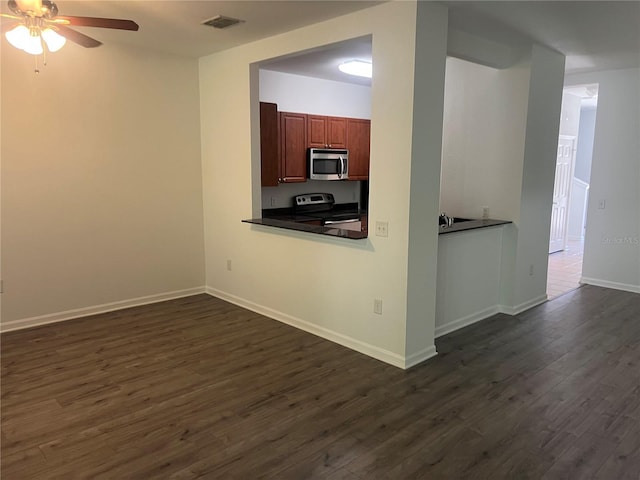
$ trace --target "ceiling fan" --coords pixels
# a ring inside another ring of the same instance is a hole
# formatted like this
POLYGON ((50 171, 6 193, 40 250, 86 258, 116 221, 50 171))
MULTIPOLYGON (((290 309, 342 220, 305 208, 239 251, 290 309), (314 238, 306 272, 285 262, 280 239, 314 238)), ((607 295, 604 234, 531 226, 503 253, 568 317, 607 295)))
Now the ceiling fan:
POLYGON ((8 0, 8 7, 12 14, 0 13, 1 17, 12 19, 18 22, 2 26, 2 31, 7 39, 13 46, 33 55, 44 54, 46 50, 54 52, 60 49, 68 40, 87 48, 99 47, 102 43, 95 39, 68 27, 70 26, 106 28, 124 30, 136 31, 140 28, 134 21, 118 19, 75 16, 58 16, 58 8, 52 0, 8 0))

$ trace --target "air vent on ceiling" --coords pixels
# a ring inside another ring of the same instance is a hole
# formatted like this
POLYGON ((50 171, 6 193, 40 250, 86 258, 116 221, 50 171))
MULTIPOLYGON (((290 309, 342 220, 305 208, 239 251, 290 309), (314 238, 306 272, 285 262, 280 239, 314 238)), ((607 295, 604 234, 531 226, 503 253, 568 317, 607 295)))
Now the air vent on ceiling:
POLYGON ((216 16, 201 23, 204 25, 207 25, 212 27, 221 29, 229 27, 244 22, 244 20, 242 20, 230 17, 226 17, 221 15, 216 16))

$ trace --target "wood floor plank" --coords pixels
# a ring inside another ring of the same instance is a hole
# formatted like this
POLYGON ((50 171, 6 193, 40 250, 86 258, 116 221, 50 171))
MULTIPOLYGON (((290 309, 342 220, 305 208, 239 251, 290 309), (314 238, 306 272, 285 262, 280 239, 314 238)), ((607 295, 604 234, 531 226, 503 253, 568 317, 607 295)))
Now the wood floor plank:
POLYGON ((587 285, 517 316, 498 315, 436 340, 439 355, 407 372, 204 294, 1 335, 1 466, 3 478, 48 480, 53 478, 218 479, 408 479, 565 478, 640 479, 640 295, 587 285))

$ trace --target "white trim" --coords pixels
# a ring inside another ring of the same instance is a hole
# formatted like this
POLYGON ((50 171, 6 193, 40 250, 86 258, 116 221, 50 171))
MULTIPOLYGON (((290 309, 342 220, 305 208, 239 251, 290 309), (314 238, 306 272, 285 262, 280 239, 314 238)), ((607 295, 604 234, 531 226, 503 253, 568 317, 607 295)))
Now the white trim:
POLYGON ((502 313, 514 316, 541 304, 547 301, 548 299, 547 295, 545 294, 513 307, 509 306, 501 305, 499 307, 499 313, 502 313))
POLYGON ((435 338, 448 334, 452 332, 488 318, 496 314, 501 313, 513 316, 517 315, 549 300, 546 294, 545 294, 516 306, 496 305, 489 307, 485 309, 436 327, 435 332, 435 338))
POLYGON ((5 322, 0 325, 0 332, 7 332, 17 330, 53 323, 119 310, 127 308, 150 304, 189 296, 197 294, 205 293, 205 286, 175 291, 141 297, 71 310, 22 319, 5 322))
MULTIPOLYGON (((228 293, 206 286, 206 293, 262 315, 331 341, 389 364, 403 369, 408 368, 407 358, 395 353, 342 334, 281 312, 255 303, 228 293)), ((411 360, 417 363, 424 361, 428 352, 430 357, 435 355, 435 347, 432 346, 411 356, 411 360)))
POLYGON ((636 285, 621 283, 587 277, 581 277, 580 283, 612 289, 625 291, 633 293, 640 293, 640 285, 636 285))
POLYGON ((407 357, 405 357, 404 365, 403 369, 408 369, 413 367, 437 355, 438 353, 436 349, 435 345, 430 345, 432 346, 427 347, 422 350, 410 355, 407 357))
POLYGON ((435 338, 442 336, 472 324, 490 317, 498 313, 501 313, 501 309, 499 305, 494 305, 483 310, 449 322, 440 326, 436 326, 435 331, 435 338))

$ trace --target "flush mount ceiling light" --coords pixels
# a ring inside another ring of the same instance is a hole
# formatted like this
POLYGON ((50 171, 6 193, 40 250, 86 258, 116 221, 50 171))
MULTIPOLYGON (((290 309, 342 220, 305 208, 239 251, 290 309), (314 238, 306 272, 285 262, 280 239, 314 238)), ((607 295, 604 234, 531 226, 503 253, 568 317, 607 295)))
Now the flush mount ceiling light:
POLYGON ((347 74, 351 75, 364 77, 368 78, 372 78, 372 63, 368 61, 360 60, 352 60, 342 63, 338 66, 339 70, 347 74))

